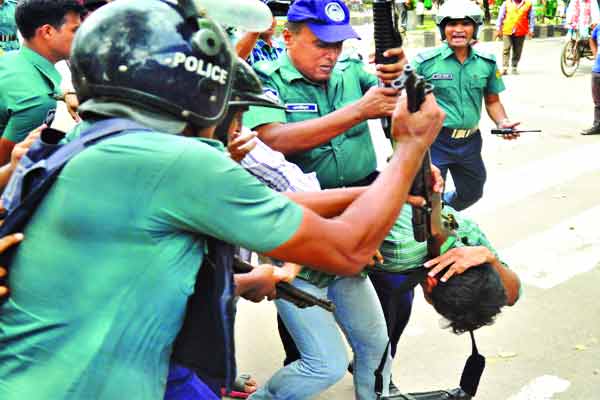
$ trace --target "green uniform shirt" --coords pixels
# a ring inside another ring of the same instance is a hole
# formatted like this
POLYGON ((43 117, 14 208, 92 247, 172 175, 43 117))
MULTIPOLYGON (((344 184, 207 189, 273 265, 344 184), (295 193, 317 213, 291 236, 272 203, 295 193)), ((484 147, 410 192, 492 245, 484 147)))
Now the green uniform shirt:
MULTIPOLYGON (((287 110, 253 107, 244 116, 244 125, 250 128, 273 122, 288 123, 303 121, 321 117, 359 100, 370 87, 377 85, 377 78, 365 71, 363 63, 359 60, 345 57, 338 61, 325 88, 321 85, 308 80, 294 67, 286 54, 282 54, 278 60, 271 62, 265 61, 253 65, 261 78, 266 92, 278 97, 287 110)), ((333 188, 347 186, 364 178, 376 169, 376 158, 367 122, 362 122, 334 138, 329 142, 314 149, 287 157, 288 160, 296 164, 305 172, 316 172, 322 188, 333 188)))
POLYGON ((15 18, 16 0, 4 0, 3 4, 0 7, 0 36, 11 36, 15 38, 12 40, 4 40, 0 37, 0 55, 8 51, 19 49, 19 42, 16 36, 17 34, 17 28, 15 18))
MULTIPOLYGON (((390 272, 404 272, 421 266, 427 259, 427 246, 426 242, 417 242, 414 238, 412 226, 412 208, 405 204, 400 215, 389 233, 380 247, 380 251, 384 259, 384 265, 378 265, 377 268, 390 272)), ((444 206, 443 212, 453 214, 459 225, 455 236, 449 237, 441 248, 441 254, 452 248, 464 246, 463 238, 467 242, 469 246, 485 246, 497 257, 499 256, 479 227, 472 220, 463 217, 457 212, 449 206, 444 206)))
POLYGON ((24 45, 20 50, 7 53, 0 58, 0 130, 2 137, 16 143, 24 139, 29 132, 43 123, 49 115, 53 115, 56 108, 56 101, 53 97, 61 92, 60 86, 61 76, 52 63, 48 60, 24 45))
POLYGON ((438 48, 420 53, 413 61, 416 72, 434 85, 434 94, 439 105, 446 113, 446 118, 444 122, 444 127, 455 129, 468 129, 477 127, 481 116, 482 101, 484 94, 496 94, 502 92, 505 88, 494 57, 471 47, 470 54, 463 64, 458 61, 453 51, 446 43, 438 48))
POLYGON ((19 247, 10 274, 11 297, 0 308, 0 399, 5 400, 41 399, 80 400, 163 400, 172 343, 182 324, 187 300, 194 288, 196 274, 203 259, 206 234, 261 252, 267 252, 287 241, 297 230, 302 220, 302 209, 280 194, 270 190, 213 146, 217 142, 146 131, 110 138, 84 151, 68 163, 34 215, 24 232, 27 238, 19 247))

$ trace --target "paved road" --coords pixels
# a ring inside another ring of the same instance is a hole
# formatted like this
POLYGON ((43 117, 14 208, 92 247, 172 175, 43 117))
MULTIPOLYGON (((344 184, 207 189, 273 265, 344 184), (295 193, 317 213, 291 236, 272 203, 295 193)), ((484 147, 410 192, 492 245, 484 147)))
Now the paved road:
MULTIPOLYGON (((487 366, 477 398, 488 400, 591 400, 600 399, 600 302, 598 297, 600 280, 600 232, 595 229, 600 220, 600 137, 583 137, 577 133, 592 123, 592 105, 589 82, 592 62, 584 63, 579 73, 571 79, 563 77, 558 66, 562 39, 547 39, 526 42, 520 75, 506 77, 507 90, 502 96, 510 118, 523 122, 523 127, 544 129, 542 134, 525 134, 519 141, 509 142, 486 135, 484 141, 484 154, 489 176, 483 199, 467 212, 479 221, 502 256, 522 277, 524 285, 523 297, 515 307, 505 310, 494 326, 481 329, 477 334, 480 351, 487 356, 487 366)), ((401 342, 393 368, 395 380, 404 390, 413 391, 456 386, 470 346, 467 336, 455 336, 439 327, 439 318, 418 294, 413 317, 401 342)), ((239 370, 253 373, 261 383, 279 366, 283 357, 276 331, 274 307, 270 303, 255 304, 241 302, 238 315, 237 334, 239 370)), ((343 380, 317 399, 332 400, 353 398, 351 376, 347 375, 343 380)), ((500 42, 480 44, 500 57, 500 42)), ((376 134, 381 154, 386 152, 386 143, 376 134)), ((481 127, 486 131, 492 124, 484 117, 481 127)), ((409 57, 419 49, 408 49, 409 57)), ((366 47, 370 44, 367 39, 359 47, 366 47)), ((368 33, 369 27, 362 27, 363 34, 368 33)))

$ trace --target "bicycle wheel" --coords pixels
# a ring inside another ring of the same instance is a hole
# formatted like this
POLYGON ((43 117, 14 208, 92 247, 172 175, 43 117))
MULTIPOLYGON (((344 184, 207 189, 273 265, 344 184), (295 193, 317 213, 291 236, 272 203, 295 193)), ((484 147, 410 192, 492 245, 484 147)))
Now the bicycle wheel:
POLYGON ((570 77, 574 75, 578 68, 579 64, 580 58, 577 46, 577 42, 574 40, 568 40, 565 44, 562 51, 561 56, 561 71, 566 77, 570 77))

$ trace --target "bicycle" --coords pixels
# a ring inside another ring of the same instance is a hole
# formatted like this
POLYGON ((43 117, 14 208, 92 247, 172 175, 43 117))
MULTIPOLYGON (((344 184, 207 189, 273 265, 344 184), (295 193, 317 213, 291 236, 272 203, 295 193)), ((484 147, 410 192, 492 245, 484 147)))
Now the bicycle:
POLYGON ((567 34, 567 40, 561 52, 561 71, 566 77, 570 77, 574 75, 579 67, 580 61, 583 57, 591 60, 595 59, 589 44, 589 38, 580 38, 579 30, 570 28, 567 34))

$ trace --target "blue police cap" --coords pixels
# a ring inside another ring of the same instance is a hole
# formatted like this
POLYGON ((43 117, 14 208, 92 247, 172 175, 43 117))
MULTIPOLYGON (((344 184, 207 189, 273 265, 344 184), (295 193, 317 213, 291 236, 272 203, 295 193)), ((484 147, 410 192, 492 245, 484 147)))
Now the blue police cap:
POLYGON ((289 22, 305 22, 314 34, 321 40, 328 43, 339 42, 347 39, 354 38, 361 39, 349 23, 350 17, 350 12, 342 0, 296 0, 291 4, 287 16, 289 22))

